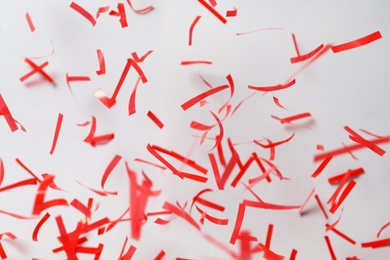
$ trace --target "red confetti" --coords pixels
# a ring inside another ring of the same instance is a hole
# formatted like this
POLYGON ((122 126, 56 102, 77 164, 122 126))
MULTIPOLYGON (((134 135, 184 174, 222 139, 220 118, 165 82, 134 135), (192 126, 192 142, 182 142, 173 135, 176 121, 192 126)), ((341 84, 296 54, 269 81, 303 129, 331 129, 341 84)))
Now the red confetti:
POLYGON ((378 31, 363 37, 356 40, 351 41, 343 44, 337 45, 332 46, 331 48, 334 53, 336 53, 348 50, 362 46, 370 43, 380 39, 382 36, 380 32, 378 31))
POLYGON ((316 193, 315 198, 316 200, 318 205, 320 208, 326 219, 328 219, 328 216, 324 207, 318 195, 316 193))
POLYGON ((17 122, 12 116, 10 111, 1 94, 0 95, 0 114, 2 117, 3 115, 5 119, 12 132, 16 131, 18 129, 17 122))
POLYGON ((74 2, 73 1, 70 5, 70 7, 76 11, 89 21, 94 27, 96 23, 96 22, 95 18, 87 11, 85 9, 74 2))
POLYGON ((99 18, 100 14, 106 12, 108 12, 110 7, 111 6, 105 6, 103 7, 99 7, 97 12, 96 15, 96 19, 99 18))
POLYGON ((390 238, 386 238, 386 239, 379 240, 367 242, 361 243, 361 246, 364 248, 370 247, 374 249, 377 248, 381 247, 390 246, 390 238))
POLYGON ((349 170, 346 172, 332 177, 328 178, 328 182, 331 184, 334 184, 341 181, 344 177, 345 176, 348 174, 348 177, 353 178, 351 177, 355 177, 364 173, 364 169, 362 168, 356 168, 358 169, 349 170))
POLYGON ((342 193, 337 201, 338 202, 333 203, 332 207, 330 208, 330 212, 333 214, 343 202, 353 188, 356 184, 357 183, 353 180, 350 180, 350 181, 342 193))
POLYGON ((233 10, 230 10, 226 11, 226 17, 235 17, 237 14, 237 8, 236 10, 235 6, 233 10))
POLYGON ((337 260, 337 259, 334 253, 332 246, 328 237, 329 236, 324 236, 329 252, 331 256, 332 260, 337 260))
POLYGON ((308 112, 304 113, 303 113, 291 116, 284 118, 280 118, 276 116, 272 115, 270 116, 273 118, 279 120, 281 124, 291 124, 293 120, 294 121, 299 120, 304 118, 311 117, 311 114, 308 112))
POLYGON ((202 64, 211 65, 212 63, 211 61, 203 60, 192 60, 190 61, 181 61, 181 63, 179 64, 184 65, 193 65, 202 64))
POLYGON ((198 2, 199 2, 208 10, 217 18, 223 23, 225 24, 227 21, 224 17, 213 8, 213 6, 211 6, 204 0, 198 0, 198 2))
POLYGON ((127 0, 127 2, 132 10, 138 14, 144 14, 149 12, 153 10, 155 8, 152 6, 151 5, 141 9, 135 9, 132 4, 130 0, 127 0))
POLYGON ((33 70, 28 73, 20 78, 21 83, 22 82, 26 80, 28 78, 36 73, 40 73, 44 78, 54 85, 55 85, 53 79, 42 69, 45 67, 49 64, 47 61, 41 65, 37 65, 29 59, 27 58, 25 58, 25 62, 29 64, 33 69, 33 70))
POLYGON ((333 157, 330 156, 330 157, 325 158, 318 167, 315 171, 311 176, 311 177, 315 177, 314 178, 318 176, 324 169, 326 167, 333 157))
POLYGON ((33 241, 38 241, 38 234, 40 229, 45 222, 49 219, 50 215, 48 212, 47 212, 38 223, 35 228, 33 232, 33 233, 32 237, 33 241))
POLYGON ((193 32, 194 28, 199 20, 200 20, 201 16, 197 16, 192 23, 189 30, 189 36, 188 45, 191 46, 192 44, 192 40, 193 32))
POLYGON ((28 12, 27 12, 25 16, 31 32, 34 32, 35 31, 35 27, 28 12))
POLYGON ((184 111, 190 108, 196 104, 197 103, 204 99, 225 89, 229 88, 229 86, 227 85, 221 85, 223 86, 216 87, 209 90, 203 93, 198 95, 184 103, 181 106, 184 111))
POLYGON ((301 56, 295 57, 290 58, 290 62, 292 63, 296 63, 304 61, 309 59, 313 57, 320 51, 324 48, 324 45, 322 44, 317 47, 317 48, 310 52, 301 56))
POLYGON ((103 50, 98 49, 97 52, 99 63, 99 69, 100 70, 96 71, 97 75, 104 75, 106 72, 105 62, 104 55, 102 51, 103 50))
POLYGON ((131 53, 132 56, 135 62, 140 63, 144 61, 149 55, 153 53, 153 50, 150 50, 146 52, 143 56, 139 57, 138 56, 136 52, 131 53))
POLYGON ((147 115, 161 130, 164 126, 164 125, 154 113, 150 111, 148 111, 147 115))
POLYGON ((276 91, 288 88, 295 84, 296 83, 295 79, 292 80, 284 84, 281 84, 273 86, 254 86, 248 85, 249 90, 250 89, 254 89, 254 90, 267 92, 272 91, 276 91))
POLYGON ((179 208, 172 204, 166 201, 163 206, 163 208, 182 218, 198 230, 200 231, 200 227, 198 223, 186 212, 183 209, 179 208))
POLYGON ((163 250, 161 250, 159 254, 153 259, 156 260, 162 260, 163 259, 165 255, 165 251, 163 250))
POLYGON ((273 96, 273 100, 275 104, 279 107, 283 109, 287 110, 289 109, 287 109, 280 103, 278 98, 274 97, 273 96))
POLYGON ((61 127, 63 119, 63 114, 59 113, 58 117, 55 131, 51 148, 50 152, 51 156, 53 154, 56 147, 57 142, 61 127))
POLYGON ((315 192, 315 191, 314 187, 309 194, 309 195, 304 202, 301 207, 299 211, 300 214, 302 214, 305 207, 308 202, 315 192))

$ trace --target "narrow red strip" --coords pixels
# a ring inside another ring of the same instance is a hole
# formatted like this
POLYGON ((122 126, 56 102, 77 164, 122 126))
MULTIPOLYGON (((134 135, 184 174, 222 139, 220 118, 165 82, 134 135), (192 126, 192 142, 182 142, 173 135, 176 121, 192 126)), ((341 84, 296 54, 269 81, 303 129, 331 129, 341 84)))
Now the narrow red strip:
POLYGON ((50 152, 51 156, 53 154, 56 147, 57 142, 61 127, 63 119, 63 114, 59 113, 58 117, 55 131, 54 135, 50 152))
POLYGON ((200 20, 201 16, 197 16, 192 23, 189 30, 189 36, 188 45, 191 46, 192 44, 193 32, 194 28, 198 22, 200 20))
POLYGON ((207 9, 217 18, 223 23, 225 24, 228 21, 220 14, 211 6, 204 0, 198 0, 198 2, 199 2, 207 9))
POLYGON ((70 6, 70 7, 76 11, 89 21, 94 27, 96 23, 96 21, 92 15, 82 7, 77 4, 74 2, 72 2, 70 6))
POLYGON ((363 37, 356 40, 351 41, 343 44, 332 46, 331 48, 334 53, 336 53, 348 50, 355 48, 360 47, 364 45, 368 44, 381 38, 382 38, 381 32, 377 31, 373 33, 363 37))

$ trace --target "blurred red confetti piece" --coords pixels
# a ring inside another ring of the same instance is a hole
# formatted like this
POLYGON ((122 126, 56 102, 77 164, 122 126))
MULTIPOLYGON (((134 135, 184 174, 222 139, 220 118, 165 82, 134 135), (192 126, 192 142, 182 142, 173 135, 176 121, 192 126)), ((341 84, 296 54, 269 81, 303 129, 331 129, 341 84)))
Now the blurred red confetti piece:
POLYGON ((320 51, 324 48, 324 45, 322 44, 320 45, 312 51, 308 53, 303 55, 299 55, 298 57, 294 57, 290 58, 290 62, 293 63, 291 64, 301 62, 309 59, 314 56, 320 51))
POLYGON ((85 18, 94 26, 95 26, 96 22, 95 18, 86 10, 85 9, 74 2, 73 1, 70 5, 71 8, 80 14, 85 18))
POLYGON ((100 14, 106 12, 108 12, 110 7, 111 6, 105 6, 103 7, 99 7, 97 12, 96 15, 96 19, 99 18, 100 14))
POLYGON ((377 234, 377 237, 378 239, 381 234, 382 232, 383 231, 388 227, 390 226, 390 222, 387 223, 381 227, 381 228, 377 234))
POLYGON ((296 83, 295 79, 292 79, 292 80, 284 84, 281 84, 273 86, 256 86, 248 85, 248 88, 251 89, 259 91, 269 92, 272 91, 276 91, 288 88, 292 86, 296 83))
POLYGON ((191 60, 189 61, 181 61, 181 63, 179 64, 184 65, 193 65, 202 64, 211 65, 212 63, 211 61, 203 60, 191 60))
POLYGON ((188 44, 190 47, 192 44, 193 32, 194 28, 198 22, 200 20, 201 16, 197 16, 191 24, 189 31, 189 35, 188 44))
POLYGON ((347 126, 344 127, 344 128, 350 135, 350 139, 365 146, 374 152, 381 156, 383 156, 386 152, 378 146, 370 141, 364 138, 347 126))
POLYGON ((332 46, 331 48, 334 53, 336 53, 348 50, 362 46, 370 43, 380 39, 382 36, 380 32, 378 31, 363 37, 356 40, 351 41, 343 44, 337 45, 332 46))
POLYGON ((270 248, 272 235, 273 229, 273 225, 271 224, 269 224, 267 234, 265 245, 269 250, 270 248))
POLYGON ((67 72, 66 75, 66 79, 69 90, 70 89, 71 91, 70 82, 77 81, 90 81, 90 77, 86 76, 69 76, 67 72))
MULTIPOLYGON (((318 154, 314 156, 314 162, 320 161, 329 156, 335 156, 350 152, 364 148, 367 146, 359 143, 358 144, 354 144, 350 145, 340 148, 318 154)), ((375 144, 389 143, 390 141, 390 136, 386 136, 388 137, 383 137, 370 140, 368 140, 370 143, 375 144)))
POLYGON ((331 256, 332 260, 337 260, 336 256, 335 255, 331 244, 328 236, 324 236, 329 252, 331 256))
POLYGON ((342 193, 337 201, 333 203, 331 209, 330 207, 330 211, 333 215, 334 214, 336 210, 337 212, 338 207, 342 204, 345 199, 356 184, 357 183, 353 180, 350 180, 350 181, 342 193))
POLYGON ((314 173, 310 176, 314 178, 316 177, 321 173, 331 160, 334 157, 328 156, 330 157, 325 158, 314 172, 314 173))
POLYGON ((291 116, 283 118, 280 118, 276 116, 272 115, 270 116, 273 118, 279 120, 281 124, 291 124, 293 120, 294 121, 299 120, 304 118, 311 117, 311 113, 307 112, 299 114, 298 114, 291 116))
POLYGON ((149 111, 148 111, 147 115, 161 130, 164 126, 164 125, 160 120, 153 112, 149 111))
MULTIPOLYGON (((17 122, 13 117, 10 111, 1 94, 0 95, 0 116, 4 116, 5 119, 12 132, 14 132, 17 130, 18 130, 17 122)), ((22 130, 24 129, 22 126, 22 130)))
MULTIPOLYGON (((7 233, 1 233, 0 236, 0 241, 2 240, 4 235, 9 237, 11 240, 15 240, 17 238, 14 234, 10 232, 5 232, 7 233)), ((6 259, 7 257, 7 256, 4 250, 1 241, 0 243, 0 256, 2 259, 6 259)))
POLYGON ((386 238, 386 239, 379 240, 367 242, 361 243, 361 247, 365 248, 370 247, 374 249, 377 248, 381 247, 390 246, 390 238, 386 238))
POLYGON ((225 24, 227 21, 224 17, 213 8, 213 6, 211 6, 204 0, 198 0, 198 2, 199 2, 208 10, 217 18, 223 23, 225 24))
POLYGON ((2 159, 0 156, 0 187, 2 183, 3 182, 5 173, 4 172, 4 164, 2 159))
POLYGON ((181 106, 184 111, 190 108, 196 104, 197 103, 204 99, 225 89, 226 89, 230 87, 227 85, 221 85, 223 86, 216 87, 209 90, 196 96, 193 98, 182 104, 181 106))
POLYGON ((53 181, 55 176, 53 175, 46 175, 44 179, 40 184, 36 195, 33 210, 33 215, 38 215, 47 208, 59 206, 68 206, 67 200, 63 199, 56 199, 45 201, 44 200, 47 190, 49 186, 53 181))
POLYGON ((115 136, 113 133, 104 135, 97 136, 95 135, 96 131, 96 119, 93 115, 92 118, 92 122, 90 131, 88 135, 84 140, 84 142, 88 143, 93 146, 97 146, 95 145, 100 144, 106 143, 112 140, 115 136))
POLYGON ((301 216, 303 212, 306 205, 315 192, 315 191, 314 187, 309 194, 309 195, 304 202, 301 207, 299 211, 299 212, 301 216))
POLYGON ((273 100, 275 104, 279 107, 283 109, 287 110, 289 110, 285 108, 279 101, 279 99, 274 96, 273 95, 273 100))
POLYGON ((364 173, 364 169, 362 168, 356 168, 358 169, 349 170, 346 172, 332 177, 328 178, 328 182, 331 184, 334 184, 341 181, 344 177, 344 176, 348 174, 349 179, 350 178, 358 176, 364 173))
POLYGON ((144 14, 149 12, 153 10, 155 8, 151 5, 141 9, 135 9, 132 4, 130 0, 127 0, 127 2, 132 10, 138 14, 144 14))
POLYGON ((252 259, 251 254, 250 242, 252 241, 252 237, 250 234, 250 232, 245 230, 246 231, 242 231, 239 236, 240 244, 240 258, 237 259, 250 260, 252 259))
POLYGON ((28 185, 36 185, 38 182, 38 180, 34 178, 30 178, 32 179, 28 179, 11 184, 0 188, 0 192, 1 192, 12 189, 17 188, 28 185))
POLYGON ((38 181, 36 182, 41 182, 41 181, 28 167, 24 164, 23 164, 19 158, 16 158, 15 161, 25 170, 32 176, 34 176, 32 177, 38 181))
POLYGON ((48 212, 41 218, 41 219, 38 223, 34 229, 32 236, 33 241, 38 241, 38 234, 40 229, 45 222, 49 219, 50 215, 48 212))
POLYGON ((226 13, 226 17, 235 17, 237 14, 237 8, 236 10, 235 6, 233 10, 227 10, 226 13))
POLYGON ((296 258, 296 256, 298 252, 296 249, 292 249, 289 259, 290 260, 295 260, 296 258))
POLYGON ((164 250, 161 250, 158 255, 153 259, 155 260, 162 260, 166 254, 164 250))
POLYGON ((168 169, 164 166, 163 166, 147 161, 139 158, 135 158, 134 161, 143 163, 154 166, 155 167, 159 168, 163 170, 168 169))
POLYGON ((31 32, 34 32, 35 31, 35 27, 28 12, 27 11, 25 16, 31 32))
POLYGON ((185 220, 194 227, 198 230, 200 231, 200 227, 198 223, 186 212, 183 209, 179 208, 172 204, 166 201, 163 206, 163 209, 165 209, 171 212, 179 217, 183 218, 185 220))
POLYGON ((319 207, 324 215, 327 220, 328 218, 328 216, 324 207, 318 195, 319 194, 315 194, 315 196, 314 196, 317 203, 319 207))
POLYGON ((43 65, 37 65, 28 58, 25 58, 25 62, 29 64, 33 69, 33 70, 28 73, 20 78, 21 83, 22 82, 26 80, 28 78, 36 73, 37 73, 41 74, 44 78, 54 85, 56 85, 55 84, 53 80, 47 73, 43 71, 43 68, 47 66, 49 64, 47 61, 42 64, 43 65))
POLYGON ((121 27, 124 28, 128 26, 127 21, 126 14, 125 10, 124 5, 123 3, 118 3, 117 7, 118 9, 118 11, 120 18, 121 27))
POLYGON ((216 0, 208 0, 208 1, 212 7, 215 7, 217 4, 216 0))
POLYGON ((294 47, 298 57, 300 56, 300 54, 298 46, 296 39, 295 34, 292 33, 292 37, 294 45, 294 47))
POLYGON ((204 215, 204 218, 217 225, 228 225, 229 220, 227 219, 223 219, 214 217, 208 214, 197 206, 195 206, 195 207, 200 214, 204 215))
POLYGON ((53 154, 56 147, 57 142, 61 127, 63 119, 63 114, 59 113, 57 121, 54 135, 50 152, 51 156, 53 154))
POLYGON ((96 71, 97 75, 104 75, 106 72, 105 62, 104 55, 102 51, 103 50, 98 49, 97 52, 99 64, 99 69, 100 70, 96 71))
POLYGON ((114 157, 109 164, 106 169, 102 177, 101 182, 101 187, 104 191, 104 187, 107 179, 109 177, 113 170, 115 168, 122 158, 123 157, 119 155, 115 155, 114 157))

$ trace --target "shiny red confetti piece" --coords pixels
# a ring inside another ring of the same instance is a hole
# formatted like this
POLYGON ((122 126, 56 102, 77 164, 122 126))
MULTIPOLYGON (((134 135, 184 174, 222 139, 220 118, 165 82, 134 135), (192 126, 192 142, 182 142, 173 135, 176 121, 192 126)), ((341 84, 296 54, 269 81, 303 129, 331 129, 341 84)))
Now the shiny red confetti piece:
POLYGON ((240 240, 240 257, 239 259, 251 260, 252 259, 251 254, 250 242, 252 241, 251 236, 249 231, 242 231, 240 234, 239 238, 240 240))
POLYGON ((66 74, 66 81, 69 89, 70 89, 71 91, 70 82, 79 81, 90 81, 90 77, 86 76, 69 76, 67 72, 66 74))
POLYGON ((211 6, 204 0, 198 0, 198 2, 199 2, 208 10, 217 18, 223 23, 225 24, 227 21, 224 17, 213 8, 213 6, 211 6))
POLYGON ((273 229, 273 225, 271 224, 269 224, 267 234, 265 245, 266 247, 270 249, 272 235, 273 229))
POLYGON ((166 254, 164 250, 161 250, 158 255, 153 259, 155 260, 162 260, 166 254))
POLYGON ((347 236, 343 233, 341 232, 333 226, 328 224, 325 225, 328 232, 330 230, 332 231, 336 234, 338 235, 350 243, 354 245, 355 244, 357 243, 354 240, 347 236))
POLYGON ((351 41, 343 44, 331 46, 333 47, 331 48, 334 53, 336 53, 348 50, 362 46, 370 43, 380 39, 382 36, 380 32, 378 31, 363 37, 356 40, 351 41))
POLYGON ((56 199, 45 201, 44 200, 46 193, 47 190, 49 186, 53 181, 55 176, 53 175, 46 175, 44 179, 40 184, 36 195, 33 210, 33 215, 39 215, 40 213, 48 208, 58 206, 68 206, 67 200, 63 199, 56 199))
POLYGON ((153 112, 149 111, 148 111, 147 115, 161 130, 164 126, 164 125, 160 120, 153 112))
POLYGON ((135 162, 139 162, 147 164, 161 169, 163 170, 167 169, 166 167, 158 164, 156 164, 146 160, 138 158, 135 158, 134 160, 135 162))
POLYGON ((120 18, 121 27, 124 28, 128 26, 124 4, 122 3, 118 3, 118 6, 117 4, 118 11, 120 18))
POLYGON ((232 156, 224 171, 222 175, 221 176, 216 161, 214 154, 210 153, 209 154, 209 159, 212 166, 213 171, 215 179, 218 189, 223 190, 226 183, 234 168, 237 163, 237 158, 236 156, 232 156))
POLYGON ((139 14, 145 14, 153 10, 155 8, 152 5, 139 9, 134 8, 130 0, 127 0, 127 2, 132 10, 136 13, 139 14))
POLYGON ((337 259, 334 252, 328 236, 324 236, 329 252, 331 256, 332 260, 337 260, 337 259))
POLYGON ((347 126, 344 127, 344 128, 350 135, 350 139, 356 142, 366 146, 368 148, 379 155, 382 156, 387 152, 385 151, 375 144, 359 135, 359 134, 347 126))
POLYGON ((118 94, 131 67, 133 67, 137 72, 143 83, 145 83, 148 81, 142 70, 139 66, 133 59, 129 58, 128 60, 127 58, 127 62, 119 80, 113 94, 110 98, 101 90, 98 90, 95 94, 95 95, 106 107, 111 108, 116 102, 116 98, 118 94))
POLYGON ((324 45, 322 44, 320 45, 312 51, 308 53, 303 55, 299 55, 298 57, 294 57, 290 58, 290 62, 293 64, 294 63, 302 62, 307 60, 313 57, 324 48, 324 45))
POLYGON ((33 241, 38 241, 38 234, 40 229, 46 221, 50 218, 50 214, 47 212, 41 219, 38 223, 34 229, 32 236, 33 241))
POLYGON ((334 184, 340 182, 344 177, 347 173, 350 178, 359 176, 360 175, 364 173, 364 169, 362 168, 356 168, 358 169, 348 170, 347 172, 328 178, 328 181, 330 184, 334 184))
POLYGON ((187 61, 181 61, 181 63, 180 64, 185 66, 186 65, 193 65, 202 64, 211 65, 212 63, 211 61, 203 60, 191 60, 187 61))
POLYGON ((225 209, 225 207, 205 199, 199 197, 204 193, 214 191, 211 189, 205 189, 201 191, 193 197, 193 201, 190 208, 190 212, 191 214, 191 210, 194 204, 197 203, 201 204, 204 206, 223 212, 225 209))
POLYGON ((292 249, 289 259, 290 260, 295 260, 296 258, 296 256, 298 252, 296 249, 292 249))
POLYGON ((300 56, 300 54, 296 39, 295 34, 292 34, 292 37, 294 45, 295 50, 297 54, 297 56, 300 56))
MULTIPOLYGON (((5 119, 12 132, 18 130, 17 122, 18 121, 13 118, 11 113, 1 94, 0 95, 0 116, 4 116, 5 119)), ((25 130, 23 126, 22 125, 21 128, 24 132, 25 130)))
POLYGON ((163 205, 163 209, 167 210, 171 212, 179 217, 183 218, 185 220, 194 227, 198 230, 200 231, 200 227, 198 223, 185 211, 183 209, 179 208, 172 204, 166 201, 163 205))
POLYGON ((227 85, 221 85, 223 86, 216 87, 209 90, 198 95, 184 103, 181 106, 184 111, 190 108, 202 100, 225 89, 229 88, 229 86, 227 85))
POLYGON ((314 197, 319 207, 324 215, 327 220, 328 218, 328 216, 324 207, 318 195, 319 194, 315 194, 315 196, 314 197))
POLYGON ((235 17, 237 14, 237 8, 236 10, 235 6, 233 10, 227 10, 226 13, 226 17, 235 17))
POLYGON ((192 45, 193 31, 195 27, 199 20, 200 20, 201 16, 197 16, 191 24, 190 26, 189 33, 188 45, 190 46, 192 45))
POLYGON ((114 168, 115 168, 122 158, 123 157, 119 155, 115 155, 114 157, 109 164, 106 169, 102 177, 101 182, 101 187, 104 191, 104 187, 107 179, 112 172, 114 168))
POLYGON ((128 115, 131 115, 136 113, 136 93, 139 83, 141 79, 139 76, 130 96, 128 108, 128 115))
POLYGON ((289 110, 285 108, 279 101, 279 99, 274 96, 273 95, 273 100, 275 104, 279 107, 283 109, 287 110, 289 110))
POLYGON ((38 180, 34 178, 30 178, 32 179, 28 179, 11 184, 0 188, 0 192, 1 192, 12 189, 17 188, 28 185, 36 185, 38 182, 38 180))
POLYGON ((239 36, 253 33, 261 31, 276 30, 281 30, 284 28, 261 28, 263 29, 251 30, 253 31, 244 32, 236 33, 237 36, 239 36))
POLYGON ((74 2, 73 1, 70 5, 71 8, 80 14, 85 18, 94 26, 95 26, 96 22, 95 18, 86 10, 85 9, 74 2))
POLYGON ((110 141, 115 137, 114 133, 113 133, 102 135, 97 136, 95 135, 96 131, 96 119, 93 115, 92 118, 91 128, 90 131, 88 135, 84 140, 84 142, 88 143, 93 146, 97 146, 95 145, 100 144, 106 143, 110 141))
POLYGON ((381 247, 390 246, 390 238, 386 238, 386 239, 379 240, 367 242, 361 243, 361 247, 363 248, 367 248, 369 247, 374 249, 377 248, 381 247))
POLYGON ((35 27, 30 16, 28 12, 27 12, 25 16, 31 32, 34 32, 35 31, 35 27))
POLYGON ((292 80, 286 83, 282 84, 275 85, 273 86, 256 86, 248 85, 248 88, 251 89, 259 91, 268 92, 272 91, 276 91, 289 88, 289 87, 293 86, 296 82, 295 78, 294 80, 293 78, 292 80))
POLYGON ((317 168, 311 176, 311 177, 315 178, 316 177, 321 173, 331 160, 333 157, 330 156, 330 157, 325 158, 317 168))
POLYGON ((337 201, 337 202, 334 203, 330 209, 330 211, 333 215, 335 212, 338 208, 343 202, 353 188, 356 184, 357 183, 353 180, 350 180, 350 181, 342 193, 337 201))
POLYGON ((55 85, 53 79, 42 69, 45 67, 50 64, 47 61, 40 65, 39 66, 37 65, 28 58, 25 58, 25 62, 29 64, 33 69, 33 70, 21 77, 20 80, 22 82, 26 80, 28 78, 36 73, 38 73, 42 75, 46 80, 55 85))
POLYGON ((57 142, 61 127, 63 119, 63 114, 59 113, 56 126, 54 135, 50 152, 51 156, 53 154, 56 147, 57 142))
POLYGON ((212 7, 215 7, 217 4, 216 0, 208 0, 208 1, 212 7))
POLYGON ((299 212, 301 216, 306 205, 310 199, 314 194, 315 193, 315 189, 313 188, 309 194, 309 195, 304 202, 301 207, 299 211, 299 212))
POLYGON ((99 69, 100 70, 96 71, 97 75, 104 75, 106 72, 105 62, 104 55, 102 51, 103 50, 98 49, 97 52, 99 64, 99 69))
POLYGON ((100 14, 103 13, 108 12, 110 8, 110 6, 106 6, 102 7, 99 7, 97 12, 95 16, 96 16, 96 19, 99 18, 100 14))
POLYGON ((270 116, 273 118, 280 121, 281 124, 291 124, 293 120, 294 121, 299 120, 304 118, 311 117, 311 114, 309 112, 305 112, 305 113, 298 114, 291 116, 283 118, 280 118, 276 116, 272 115, 270 116))
POLYGON ((6 211, 2 210, 0 210, 0 214, 2 214, 10 216, 14 218, 24 220, 30 219, 34 219, 37 217, 35 216, 25 216, 21 215, 6 211))

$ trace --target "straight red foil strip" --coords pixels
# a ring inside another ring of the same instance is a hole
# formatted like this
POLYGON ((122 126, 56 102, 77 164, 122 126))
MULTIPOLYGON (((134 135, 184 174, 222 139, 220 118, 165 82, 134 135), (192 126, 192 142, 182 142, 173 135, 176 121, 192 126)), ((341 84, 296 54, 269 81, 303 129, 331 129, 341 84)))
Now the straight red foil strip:
POLYGON ((17 188, 28 185, 36 185, 38 182, 38 180, 34 178, 30 178, 32 179, 28 179, 11 184, 0 188, 0 192, 1 192, 12 189, 17 188))
MULTIPOLYGON (((366 146, 359 143, 356 144, 348 145, 344 147, 325 152, 318 154, 314 156, 314 162, 319 161, 329 156, 335 156, 342 155, 342 154, 350 152, 364 148, 366 148, 366 146)), ((370 143, 377 144, 388 143, 390 140, 390 136, 385 136, 387 137, 384 137, 368 140, 370 143)))
POLYGON ((223 23, 225 24, 228 21, 219 13, 211 6, 204 0, 198 0, 198 2, 199 2, 208 10, 217 18, 223 23))
POLYGON ((271 224, 269 224, 267 234, 265 245, 269 250, 270 248, 271 242, 273 229, 273 225, 271 224))
POLYGON ((292 249, 289 259, 290 260, 295 260, 296 258, 296 256, 298 252, 296 249, 292 249))
POLYGON ((136 251, 137 248, 132 245, 131 245, 128 250, 120 259, 121 260, 131 260, 136 251))
POLYGON ((350 139, 356 142, 364 145, 371 150, 381 156, 383 156, 386 152, 378 146, 367 140, 361 136, 356 132, 349 127, 345 125, 344 129, 350 134, 350 139))
POLYGON ((147 115, 161 130, 164 126, 164 125, 160 120, 153 112, 149 111, 148 111, 147 115))
POLYGON ((163 205, 163 209, 167 210, 180 217, 187 221, 190 224, 198 230, 200 231, 200 227, 198 223, 186 212, 182 209, 181 209, 170 203, 166 201, 163 205))
POLYGON ((195 27, 199 20, 200 20, 201 16, 196 16, 196 17, 192 23, 191 24, 189 30, 189 34, 188 45, 190 46, 192 45, 193 31, 195 27))
POLYGON ((270 116, 273 118, 279 120, 281 124, 291 124, 293 120, 294 121, 299 120, 304 118, 311 117, 311 113, 307 112, 299 114, 298 114, 291 116, 283 118, 280 118, 276 116, 272 115, 270 116))
POLYGON ((26 12, 25 16, 31 32, 34 32, 35 31, 35 27, 30 16, 28 12, 26 12))
POLYGON ((326 224, 327 230, 328 232, 328 228, 335 233, 350 243, 354 245, 355 244, 357 243, 352 239, 344 234, 334 227, 332 225, 326 224))
POLYGON ((328 236, 324 236, 329 252, 331 256, 332 260, 337 260, 336 256, 335 255, 331 244, 328 236))
POLYGON ((99 7, 97 11, 95 16, 97 20, 98 17, 99 19, 100 14, 103 13, 108 12, 110 8, 110 6, 102 6, 104 7, 99 7))
POLYGON ((380 39, 382 36, 380 32, 378 31, 358 39, 348 42, 343 44, 337 45, 332 46, 331 48, 334 53, 336 53, 348 50, 362 46, 370 43, 380 39))
POLYGON ((330 212, 333 214, 343 202, 353 188, 356 184, 357 183, 353 180, 351 180, 346 187, 340 196, 336 203, 334 203, 330 209, 330 212))
POLYGON ((228 225, 229 220, 227 219, 223 219, 214 217, 208 214, 197 206, 195 206, 197 210, 200 214, 204 215, 205 219, 206 219, 213 223, 217 225, 228 225))
POLYGON ((139 9, 134 8, 130 0, 127 0, 127 2, 132 10, 136 13, 139 14, 145 14, 153 10, 155 8, 152 5, 139 9))
POLYGON ((124 28, 128 26, 124 4, 122 3, 118 3, 117 8, 118 8, 118 12, 120 17, 120 21, 119 19, 122 28, 124 28))
POLYGON ((104 75, 106 73, 106 69, 104 55, 101 49, 99 49, 98 48, 97 53, 99 64, 99 69, 100 70, 96 71, 97 75, 104 75))
POLYGON ((363 248, 367 248, 369 247, 374 249, 377 248, 381 247, 390 246, 390 238, 386 238, 386 239, 379 240, 367 242, 361 243, 361 247, 363 248))
POLYGON ((331 184, 335 184, 341 181, 345 176, 347 173, 349 176, 349 178, 356 177, 364 173, 365 172, 363 168, 360 167, 360 168, 349 170, 347 172, 328 178, 328 182, 331 184))
POLYGON ((328 219, 328 216, 324 207, 318 195, 319 194, 315 194, 315 196, 314 196, 317 203, 320 208, 326 219, 328 219))
POLYGON ((0 187, 4 179, 5 174, 4 171, 4 164, 2 159, 0 156, 0 187))
POLYGON ((94 26, 95 26, 96 22, 95 18, 87 11, 85 9, 74 2, 73 1, 70 5, 70 7, 80 14, 85 18, 94 26))
POLYGON ((211 61, 203 60, 188 60, 186 61, 181 61, 180 65, 193 65, 202 64, 211 65, 212 63, 211 61))
POLYGON ((57 142, 61 127, 63 119, 63 114, 59 113, 56 126, 54 135, 50 152, 51 156, 53 154, 56 147, 57 142))
POLYGON ((227 85, 221 85, 223 86, 216 87, 209 90, 198 95, 184 103, 181 106, 184 111, 190 108, 202 100, 225 89, 229 88, 229 86, 227 85))
POLYGON ((292 37, 294 45, 295 50, 298 57, 301 56, 299 50, 295 35, 295 34, 292 33, 292 37))
POLYGON ((155 260, 162 260, 166 254, 164 250, 161 250, 158 255, 153 259, 155 260))
POLYGON ((293 79, 288 82, 283 84, 280 84, 272 86, 256 86, 248 85, 248 88, 251 89, 259 91, 268 92, 272 91, 276 91, 289 88, 289 87, 293 86, 296 82, 296 81, 297 80, 293 79))
POLYGON ((66 79, 68 87, 72 92, 70 85, 70 82, 77 81, 90 81, 90 77, 86 76, 69 76, 67 72, 66 75, 66 79))
POLYGON ((328 156, 330 157, 325 158, 314 172, 314 173, 310 176, 314 178, 316 177, 321 173, 331 160, 334 157, 328 156))
POLYGON ((38 223, 34 229, 32 236, 33 241, 38 241, 38 234, 40 229, 45 222, 50 218, 50 214, 47 212, 41 219, 38 223))

